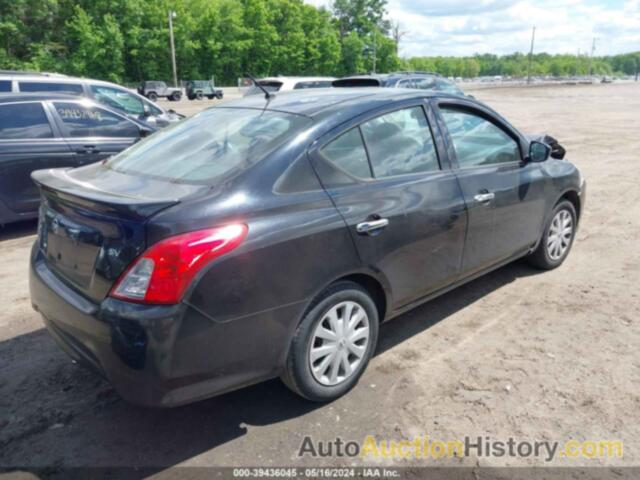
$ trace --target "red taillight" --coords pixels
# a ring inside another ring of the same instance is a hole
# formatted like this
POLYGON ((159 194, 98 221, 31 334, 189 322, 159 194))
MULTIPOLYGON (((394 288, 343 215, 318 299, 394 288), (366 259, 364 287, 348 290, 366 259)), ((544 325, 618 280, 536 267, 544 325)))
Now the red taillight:
POLYGON ((235 249, 245 239, 248 229, 245 224, 232 224, 215 228, 190 232, 165 239, 152 246, 133 262, 118 280, 111 291, 110 296, 120 299, 153 304, 172 304, 179 303, 191 282, 199 270, 210 261, 235 249))

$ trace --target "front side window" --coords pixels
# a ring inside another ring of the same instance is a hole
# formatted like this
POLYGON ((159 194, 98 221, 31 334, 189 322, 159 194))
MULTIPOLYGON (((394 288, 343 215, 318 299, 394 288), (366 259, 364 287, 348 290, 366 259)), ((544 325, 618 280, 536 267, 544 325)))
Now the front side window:
POLYGON ((100 108, 83 105, 78 103, 56 102, 55 105, 56 111, 67 129, 69 137, 103 137, 132 138, 139 137, 140 133, 138 128, 135 124, 123 117, 118 116, 100 108))
POLYGON ((424 111, 421 106, 417 106, 392 112, 363 123, 361 128, 367 147, 375 178, 439 170, 439 163, 434 142, 424 111))
POLYGON ((94 98, 99 102, 108 106, 125 112, 130 115, 139 116, 144 115, 144 107, 141 99, 135 95, 125 90, 111 87, 96 85, 91 85, 90 89, 94 98))
POLYGON ((0 106, 0 139, 25 139, 52 138, 53 134, 52 130, 41 103, 25 103, 19 104, 4 105, 0 106))
POLYGON ((9 80, 0 80, 0 92, 11 92, 12 90, 12 82, 9 80))
POLYGON ((475 114, 451 108, 441 108, 442 115, 453 142, 459 167, 463 168, 521 161, 518 143, 509 135, 491 122, 475 114))
POLYGON ((152 176, 180 182, 208 183, 213 180, 239 173, 249 168, 267 156, 287 140, 293 138, 312 122, 304 116, 280 112, 235 108, 212 108, 154 134, 114 157, 106 163, 108 167, 121 172, 152 176))
POLYGON ((366 151, 358 128, 353 128, 329 143, 320 150, 323 157, 342 170, 353 176, 361 178, 371 178, 371 173, 366 151))
POLYGON ((78 84, 49 82, 29 82, 21 81, 19 84, 19 88, 21 92, 52 92, 79 95, 83 95, 83 90, 82 85, 78 84))

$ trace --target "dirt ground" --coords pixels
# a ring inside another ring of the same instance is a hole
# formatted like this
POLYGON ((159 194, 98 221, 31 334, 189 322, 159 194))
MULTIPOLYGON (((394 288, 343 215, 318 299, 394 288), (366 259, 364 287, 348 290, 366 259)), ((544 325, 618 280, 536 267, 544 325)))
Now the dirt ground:
MULTIPOLYGON (((311 404, 294 396, 277 379, 176 410, 151 410, 134 407, 122 401, 107 383, 75 365, 53 343, 29 303, 26 262, 36 227, 32 222, 0 229, 0 433, 0 466, 145 466, 159 472, 173 466, 361 465, 363 459, 297 458, 305 434, 326 442, 337 438, 360 441, 371 433, 379 439, 402 440, 424 435, 443 441, 479 436, 506 441, 510 437, 527 440, 623 440, 623 459, 555 459, 551 465, 640 465, 640 217, 640 84, 606 85, 480 90, 474 93, 526 132, 550 132, 568 149, 568 158, 580 167, 588 183, 588 201, 574 250, 562 268, 541 274, 520 261, 479 279, 394 320, 381 329, 379 350, 357 387, 346 396, 328 405, 311 404)), ((419 465, 544 465, 543 458, 474 458, 407 461, 419 465)), ((199 106, 182 101, 171 106, 188 114, 199 106)), ((366 459, 371 464, 392 462, 366 459)))

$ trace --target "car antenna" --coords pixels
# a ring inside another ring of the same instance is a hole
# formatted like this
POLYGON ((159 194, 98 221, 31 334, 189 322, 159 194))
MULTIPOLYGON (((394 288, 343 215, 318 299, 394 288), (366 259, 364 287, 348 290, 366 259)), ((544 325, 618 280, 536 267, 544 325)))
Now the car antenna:
POLYGON ((253 81, 254 85, 261 89, 265 94, 265 99, 268 100, 275 97, 275 94, 269 92, 265 87, 258 83, 258 82, 254 77, 247 73, 244 73, 246 77, 253 81))

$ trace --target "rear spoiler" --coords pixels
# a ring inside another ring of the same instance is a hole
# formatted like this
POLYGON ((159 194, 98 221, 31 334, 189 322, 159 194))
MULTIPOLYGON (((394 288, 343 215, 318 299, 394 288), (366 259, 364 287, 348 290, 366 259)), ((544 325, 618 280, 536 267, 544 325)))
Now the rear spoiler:
POLYGON ((40 190, 43 196, 60 200, 66 203, 70 203, 105 213, 118 213, 134 219, 144 219, 162 210, 178 203, 179 199, 166 199, 152 198, 141 195, 134 195, 101 189, 95 182, 82 181, 68 174, 74 169, 68 168, 53 169, 39 170, 32 172, 31 177, 40 190))

